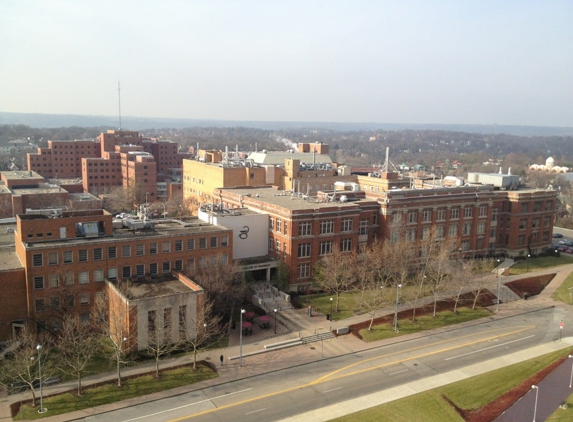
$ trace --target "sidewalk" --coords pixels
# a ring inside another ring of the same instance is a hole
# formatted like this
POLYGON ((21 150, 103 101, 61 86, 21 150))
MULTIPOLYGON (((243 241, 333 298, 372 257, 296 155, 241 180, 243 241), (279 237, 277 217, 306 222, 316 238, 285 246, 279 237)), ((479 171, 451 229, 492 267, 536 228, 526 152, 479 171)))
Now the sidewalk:
MULTIPOLYGON (((238 327, 232 332, 228 348, 212 350, 199 354, 198 359, 212 362, 219 372, 218 378, 125 401, 46 418, 42 419, 48 422, 56 422, 80 419, 92 414, 105 412, 177 395, 261 374, 268 373, 333 357, 408 340, 413 336, 395 338, 367 344, 352 335, 348 335, 324 341, 321 347, 312 347, 298 346, 247 356, 252 353, 263 352, 264 345, 300 337, 300 332, 287 333, 285 326, 277 324, 277 334, 274 335, 274 320, 271 329, 266 330, 256 330, 251 336, 243 337, 243 366, 239 366, 239 360, 227 360, 232 356, 238 356, 240 352, 238 327), (219 358, 221 354, 225 356, 225 364, 219 367, 219 358)), ((573 269, 572 264, 539 271, 531 274, 557 273, 557 275, 541 294, 526 301, 519 301, 503 304, 493 318, 503 318, 529 312, 557 304, 551 299, 551 295, 573 269)), ((306 319, 306 327, 304 331, 308 334, 345 327, 369 319, 368 315, 356 315, 342 321, 328 321, 323 315, 308 317, 301 310, 301 318, 306 319)), ((505 358, 499 358, 487 365, 479 364, 477 368, 468 368, 433 377, 422 384, 434 387, 454 382, 464 373, 466 377, 476 375, 475 371, 507 365, 505 358)), ((307 416, 307 420, 319 421, 332 419, 342 410, 348 413, 376 405, 375 401, 358 398, 349 404, 331 409, 326 408, 319 411, 321 417, 307 416)), ((0 422, 11 421, 10 404, 22 400, 29 400, 31 396, 28 392, 0 398, 0 422)), ((568 347, 573 343, 573 339, 567 338, 560 343, 553 342, 524 351, 522 361, 558 347, 568 347)), ((154 362, 122 369, 122 377, 152 372, 154 368, 154 362)), ((74 389, 76 385, 74 380, 44 388, 44 396, 74 389)), ((84 387, 108 380, 116 379, 114 371, 87 377, 82 382, 84 387)), ((395 399, 418 392, 414 387, 400 386, 401 390, 391 389, 383 397, 395 399)), ((179 358, 162 361, 161 367, 166 368, 192 362, 192 355, 179 358)), ((521 275, 504 278, 504 282, 524 277, 521 275)), ((292 418, 288 421, 302 420, 292 418)))

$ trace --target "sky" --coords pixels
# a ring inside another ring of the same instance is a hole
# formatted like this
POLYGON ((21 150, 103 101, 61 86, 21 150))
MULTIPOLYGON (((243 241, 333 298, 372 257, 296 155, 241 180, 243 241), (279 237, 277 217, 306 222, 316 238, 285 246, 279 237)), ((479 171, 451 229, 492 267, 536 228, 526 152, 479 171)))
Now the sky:
POLYGON ((121 112, 123 116, 267 121, 354 122, 441 124, 492 124, 546 126, 573 126, 573 2, 566 0, 420 0, 349 0, 345 1, 281 0, 119 0, 0 0, 0 112, 96 115, 118 115, 118 81, 121 87, 121 112))

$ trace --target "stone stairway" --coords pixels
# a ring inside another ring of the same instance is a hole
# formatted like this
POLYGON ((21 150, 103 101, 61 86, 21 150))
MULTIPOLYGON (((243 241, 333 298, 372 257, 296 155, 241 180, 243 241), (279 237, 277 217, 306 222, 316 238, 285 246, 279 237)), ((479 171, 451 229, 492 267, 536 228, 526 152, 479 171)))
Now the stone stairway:
POLYGON ((326 331, 328 332, 324 332, 318 333, 314 335, 306 336, 301 338, 303 344, 307 344, 330 339, 335 338, 335 335, 330 331, 326 331))

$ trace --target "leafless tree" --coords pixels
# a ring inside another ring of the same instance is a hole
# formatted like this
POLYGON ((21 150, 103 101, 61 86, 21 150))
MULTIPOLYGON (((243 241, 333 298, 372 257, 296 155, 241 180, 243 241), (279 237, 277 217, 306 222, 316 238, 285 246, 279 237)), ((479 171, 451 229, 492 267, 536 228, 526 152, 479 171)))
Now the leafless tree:
POLYGON ((196 370, 197 355, 200 350, 205 349, 215 344, 223 338, 226 332, 226 328, 222 323, 222 316, 215 312, 214 302, 206 296, 204 304, 194 317, 187 321, 180 317, 180 337, 187 349, 193 352, 193 369, 196 370))
POLYGON ((434 300, 433 317, 436 317, 437 305, 439 295, 443 290, 447 281, 451 277, 452 271, 451 259, 452 251, 455 247, 457 243, 452 238, 441 242, 436 242, 432 256, 432 259, 428 260, 426 267, 427 282, 432 294, 434 300))
POLYGON ((351 290, 353 286, 355 279, 352 268, 352 255, 349 253, 341 252, 339 248, 334 247, 331 254, 324 256, 318 263, 315 269, 314 281, 316 286, 320 289, 327 291, 335 295, 335 312, 339 312, 339 301, 342 294, 351 290))
POLYGON ((26 327, 16 339, 9 342, 6 346, 6 353, 0 362, 0 380, 3 384, 8 386, 11 384, 25 385, 31 390, 33 405, 36 406, 36 390, 37 384, 40 379, 40 368, 37 360, 40 359, 41 365, 41 378, 42 382, 54 375, 55 368, 53 362, 50 358, 50 353, 52 346, 48 336, 38 336, 26 327))
MULTIPOLYGON (((159 365, 162 357, 167 355, 180 348, 181 344, 180 338, 172 336, 173 328, 171 324, 171 316, 164 313, 163 318, 159 319, 157 314, 154 314, 153 320, 148 321, 148 338, 147 353, 152 356, 155 362, 155 372, 156 379, 160 377, 159 365)), ((160 301, 158 300, 156 308, 160 309, 160 301)))
POLYGON ((60 370, 74 376, 77 380, 77 394, 82 395, 82 386, 81 382, 87 366, 99 350, 99 333, 96 326, 90 325, 89 321, 83 321, 79 315, 66 314, 63 319, 61 330, 58 334, 57 343, 60 370))

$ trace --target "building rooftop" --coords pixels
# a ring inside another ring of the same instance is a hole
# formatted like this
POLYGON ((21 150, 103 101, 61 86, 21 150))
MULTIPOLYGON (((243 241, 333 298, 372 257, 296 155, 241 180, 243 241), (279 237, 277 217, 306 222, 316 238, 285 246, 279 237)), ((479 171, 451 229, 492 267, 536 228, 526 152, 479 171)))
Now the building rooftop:
POLYGON ((285 159, 291 158, 300 160, 301 163, 332 164, 332 160, 328 154, 319 154, 295 152, 277 152, 273 151, 271 152, 255 152, 250 154, 247 159, 252 160, 255 164, 264 165, 275 165, 284 166, 285 159))
MULTIPOLYGON (((193 287, 181 281, 171 274, 164 274, 166 275, 151 276, 142 278, 134 279, 127 286, 127 294, 131 300, 146 299, 155 297, 166 296, 175 294, 201 290, 200 286, 193 287)), ((119 281, 109 281, 115 285, 117 285, 119 281)))

